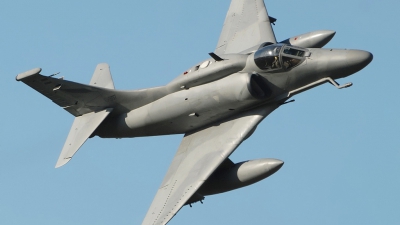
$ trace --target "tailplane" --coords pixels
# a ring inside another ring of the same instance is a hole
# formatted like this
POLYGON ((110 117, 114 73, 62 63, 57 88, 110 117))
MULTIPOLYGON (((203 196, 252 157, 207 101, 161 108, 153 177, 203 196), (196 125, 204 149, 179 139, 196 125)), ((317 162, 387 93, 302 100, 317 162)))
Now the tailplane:
POLYGON ((38 68, 17 75, 16 80, 24 83, 45 96, 76 117, 72 126, 57 163, 56 168, 66 164, 111 112, 118 114, 125 113, 163 97, 169 92, 165 86, 139 90, 127 91, 120 91, 115 89, 110 70, 109 65, 105 63, 102 63, 97 65, 89 85, 66 80, 62 77, 58 78, 53 75, 47 76, 40 74, 42 69, 38 68))
MULTIPOLYGON (((92 134, 96 129, 112 111, 112 108, 108 108, 98 112, 91 112, 75 118, 67 138, 55 167, 58 168, 64 165, 70 161, 73 156, 92 134)), ((109 65, 105 63, 102 63, 97 65, 89 85, 104 88, 111 89, 115 89, 110 70, 109 65)))
POLYGON ((104 120, 113 110, 115 95, 114 85, 108 64, 102 63, 97 65, 89 85, 82 84, 65 80, 63 77, 55 79, 54 75, 46 76, 40 74, 42 69, 38 68, 19 74, 16 78, 17 81, 21 81, 50 99, 55 103, 76 117, 73 123, 70 131, 56 165, 56 169, 66 164, 79 149, 93 133, 104 120))
POLYGON ((68 136, 60 155, 55 167, 57 168, 62 166, 69 162, 73 156, 86 141, 95 130, 104 120, 108 116, 113 109, 109 108, 102 111, 89 113, 75 118, 68 136))
POLYGON ((16 81, 21 81, 42 94, 67 111, 76 117, 89 113, 100 111, 113 105, 116 97, 116 93, 108 64, 102 63, 97 66, 93 75, 90 85, 82 84, 66 80, 63 77, 57 78, 53 75, 49 76, 40 75, 41 69, 37 68, 20 74, 16 77, 16 81))

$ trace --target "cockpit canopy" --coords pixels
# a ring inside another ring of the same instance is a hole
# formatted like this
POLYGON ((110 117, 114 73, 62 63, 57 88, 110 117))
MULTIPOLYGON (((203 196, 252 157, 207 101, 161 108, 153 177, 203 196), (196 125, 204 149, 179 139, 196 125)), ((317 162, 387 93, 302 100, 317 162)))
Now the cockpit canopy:
POLYGON ((288 70, 298 65, 304 61, 307 50, 301 48, 283 44, 273 44, 261 48, 255 52, 254 57, 255 63, 260 69, 265 70, 277 70, 281 69, 288 70))

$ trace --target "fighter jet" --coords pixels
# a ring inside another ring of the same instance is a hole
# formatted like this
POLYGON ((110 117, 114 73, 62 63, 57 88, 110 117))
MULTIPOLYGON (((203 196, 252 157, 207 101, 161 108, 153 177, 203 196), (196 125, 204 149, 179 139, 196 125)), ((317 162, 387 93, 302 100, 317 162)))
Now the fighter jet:
POLYGON ((105 62, 97 66, 89 85, 77 83, 50 75, 41 75, 41 69, 37 68, 17 75, 16 80, 21 81, 50 99, 75 117, 69 134, 55 167, 62 166, 69 162, 78 150, 88 138, 95 136, 106 138, 126 138, 178 134, 184 134, 183 139, 144 219, 143 225, 156 225, 167 224, 183 206, 204 200, 205 196, 222 193, 250 185, 271 175, 280 169, 284 162, 277 159, 261 159, 235 163, 228 158, 241 143, 251 136, 261 121, 277 108, 291 101, 293 96, 322 84, 329 83, 338 89, 350 87, 351 83, 340 85, 335 80, 357 73, 374 59, 371 53, 361 50, 327 49, 321 48, 335 36, 335 31, 321 30, 295 36, 280 42, 277 41, 271 25, 276 19, 269 16, 263 0, 232 0, 216 49, 209 54, 210 57, 191 67, 164 86, 138 90, 127 91, 115 90, 109 67, 105 62))

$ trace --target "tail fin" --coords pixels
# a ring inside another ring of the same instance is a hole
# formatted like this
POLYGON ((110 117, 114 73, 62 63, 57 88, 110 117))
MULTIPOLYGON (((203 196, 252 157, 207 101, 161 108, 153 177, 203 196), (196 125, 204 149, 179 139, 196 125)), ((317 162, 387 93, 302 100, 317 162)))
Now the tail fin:
POLYGON ((111 74, 109 66, 107 63, 100 63, 102 64, 98 64, 95 70, 91 80, 90 83, 90 85, 100 87, 111 89, 115 89, 111 74))

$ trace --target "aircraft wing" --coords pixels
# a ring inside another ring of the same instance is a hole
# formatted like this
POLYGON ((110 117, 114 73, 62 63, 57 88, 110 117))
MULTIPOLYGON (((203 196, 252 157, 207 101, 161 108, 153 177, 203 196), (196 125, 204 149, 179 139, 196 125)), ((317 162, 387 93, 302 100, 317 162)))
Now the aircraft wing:
POLYGON ((267 11, 263 0, 232 0, 223 27, 215 52, 217 55, 234 53, 238 53, 266 42, 276 43, 276 39, 273 31, 267 11))
POLYGON ((208 178, 246 138, 250 136, 258 124, 270 113, 278 107, 277 105, 268 105, 241 113, 230 118, 197 131, 185 134, 185 135, 176 153, 165 177, 147 213, 142 225, 162 225, 167 224, 188 201, 208 178))

